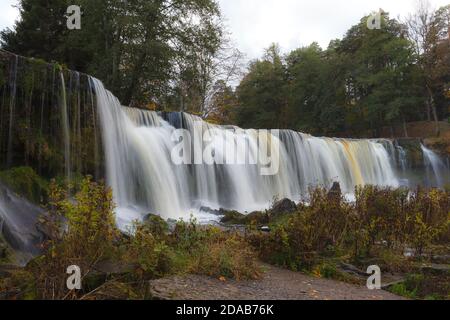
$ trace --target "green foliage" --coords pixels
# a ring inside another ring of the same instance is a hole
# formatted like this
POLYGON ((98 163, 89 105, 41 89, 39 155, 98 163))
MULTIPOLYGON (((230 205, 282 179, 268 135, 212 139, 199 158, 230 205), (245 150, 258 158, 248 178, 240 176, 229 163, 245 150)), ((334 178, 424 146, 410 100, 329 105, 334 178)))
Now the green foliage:
POLYGON ((400 296, 406 297, 412 299, 416 299, 417 297, 417 289, 416 289, 412 291, 408 290, 405 284, 403 283, 397 283, 399 284, 394 284, 390 290, 393 293, 400 296))
POLYGON ((408 274, 404 282, 399 283, 394 285, 389 289, 392 293, 412 299, 437 300, 448 299, 449 288, 448 279, 448 275, 442 275, 441 277, 425 274, 408 274))
POLYGON ((281 55, 280 50, 276 45, 272 45, 267 51, 263 60, 257 60, 252 62, 249 69, 249 73, 246 75, 237 89, 237 93, 240 104, 240 108, 237 109, 237 124, 246 128, 282 128, 286 126, 283 117, 283 111, 286 105, 285 83, 286 77, 285 69, 281 55))
POLYGON ((38 298, 37 291, 33 274, 25 270, 14 270, 11 276, 0 279, 0 296, 1 298, 4 293, 6 298, 14 299, 19 298, 23 300, 34 300, 38 298), (18 293, 18 296, 13 295, 18 293))
POLYGON ((331 256, 351 258, 356 261, 363 258, 376 257, 386 270, 397 271, 404 269, 408 266, 403 255, 405 248, 413 248, 416 257, 420 258, 432 244, 444 244, 448 242, 450 218, 450 198, 448 192, 435 189, 429 190, 418 189, 413 191, 370 186, 356 188, 356 201, 350 204, 342 198, 327 194, 326 190, 320 188, 310 191, 310 206, 299 206, 297 212, 290 215, 288 219, 278 221, 270 234, 254 233, 250 236, 251 242, 257 249, 264 260, 296 270, 311 269, 321 257, 331 256))
POLYGON ((69 294, 65 286, 66 275, 64 270, 71 265, 78 265, 81 269, 84 277, 88 275, 96 263, 113 256, 116 252, 114 245, 119 235, 115 227, 112 198, 112 192, 103 185, 95 183, 88 177, 83 182, 80 190, 75 196, 74 201, 68 200, 67 191, 53 182, 50 187, 49 198, 49 212, 40 219, 49 239, 43 245, 45 254, 33 260, 27 267, 34 276, 39 297, 44 299, 53 298, 60 299, 69 294))
POLYGON ((178 255, 188 258, 183 269, 195 273, 218 277, 220 276, 238 279, 252 279, 259 276, 259 268, 256 261, 256 255, 247 242, 243 237, 236 233, 228 234, 215 227, 197 226, 194 219, 187 223, 181 221, 177 224, 170 241, 178 255))
POLYGON ((133 231, 134 235, 127 246, 126 260, 138 266, 135 273, 139 280, 149 279, 175 273, 193 273, 217 277, 225 277, 237 279, 252 279, 259 276, 259 269, 257 265, 255 254, 247 242, 240 236, 236 234, 227 234, 213 227, 197 225, 194 219, 189 222, 179 221, 171 234, 167 234, 163 229, 153 233, 147 224, 137 224, 133 231))
POLYGON ((162 104, 174 91, 173 83, 182 79, 188 87, 186 93, 193 103, 198 103, 207 95, 202 90, 206 82, 210 82, 210 74, 206 75, 206 67, 210 67, 222 43, 223 35, 219 7, 215 0, 173 0, 154 1, 144 0, 132 1, 110 0, 76 0, 72 1, 62 0, 39 1, 31 0, 21 0, 18 5, 20 9, 20 17, 13 30, 7 29, 0 33, 1 44, 4 49, 19 54, 62 63, 71 69, 91 74, 100 79, 116 94, 125 105, 134 104, 145 105, 151 102, 162 104), (66 26, 66 10, 69 5, 80 5, 82 12, 82 30, 68 30, 66 26))
MULTIPOLYGON (((359 23, 351 28, 342 40, 333 40, 325 51, 315 43, 295 50, 283 57, 275 45, 269 48, 263 59, 252 62, 247 73, 236 90, 238 101, 235 113, 229 118, 244 127, 267 128, 287 128, 319 135, 379 135, 379 129, 389 126, 396 127, 406 122, 424 120, 430 115, 431 110, 425 101, 430 100, 425 79, 430 78, 430 74, 439 74, 439 79, 432 80, 432 105, 437 105, 436 117, 445 118, 448 114, 446 98, 442 89, 443 81, 442 76, 450 66, 447 57, 449 51, 447 41, 437 40, 428 46, 434 47, 421 56, 414 50, 413 43, 406 38, 407 27, 384 12, 382 19, 382 28, 378 30, 369 30, 366 25, 368 17, 363 17, 359 23), (434 72, 426 72, 421 59, 430 54, 435 57, 429 61, 434 72)), ((436 16, 443 16, 438 10, 436 16)))
POLYGON ((28 167, 15 167, 8 170, 0 172, 0 181, 17 193, 24 196, 30 200, 36 203, 40 203, 47 197, 48 189, 48 182, 37 174, 32 168, 28 167))

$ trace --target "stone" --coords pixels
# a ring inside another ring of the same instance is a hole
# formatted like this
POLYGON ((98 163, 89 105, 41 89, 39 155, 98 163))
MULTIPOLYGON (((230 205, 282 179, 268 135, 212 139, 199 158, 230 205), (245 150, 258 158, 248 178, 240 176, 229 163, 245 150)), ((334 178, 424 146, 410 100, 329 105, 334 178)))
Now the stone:
POLYGON ((333 199, 339 200, 341 198, 342 194, 341 188, 339 182, 334 182, 332 187, 331 188, 328 193, 328 198, 333 199))
POLYGON ((221 209, 223 217, 221 218, 221 222, 227 224, 240 224, 244 223, 245 215, 242 214, 236 211, 225 211, 221 209))
POLYGON ((297 205, 292 201, 288 199, 282 199, 284 200, 277 201, 273 206, 270 211, 271 216, 274 217, 283 214, 291 213, 296 211, 297 209, 297 205))
POLYGON ((223 209, 216 210, 208 207, 203 206, 203 207, 200 208, 200 211, 203 212, 219 216, 223 215, 223 214, 225 210, 223 209))

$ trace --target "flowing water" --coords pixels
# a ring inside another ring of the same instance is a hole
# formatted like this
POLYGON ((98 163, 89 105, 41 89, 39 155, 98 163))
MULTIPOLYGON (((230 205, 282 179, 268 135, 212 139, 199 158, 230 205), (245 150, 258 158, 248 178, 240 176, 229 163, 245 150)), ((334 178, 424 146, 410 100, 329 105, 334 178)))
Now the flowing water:
MULTIPOLYGON (((423 185, 431 187, 444 187, 450 183, 449 162, 419 143, 411 149, 411 140, 405 147, 393 140, 362 140, 321 138, 289 130, 268 131, 246 130, 231 126, 212 125, 193 115, 175 112, 161 113, 124 107, 112 93, 106 90, 101 82, 88 76, 66 70, 60 70, 54 65, 34 65, 33 61, 0 52, 0 61, 10 73, 8 79, 0 89, 0 169, 4 170, 24 166, 30 167, 39 175, 46 178, 65 178, 70 181, 89 174, 99 180, 105 177, 113 192, 119 228, 126 229, 132 221, 141 219, 148 213, 158 214, 165 218, 189 218, 192 213, 201 223, 216 219, 211 209, 233 209, 244 213, 268 208, 275 199, 289 198, 296 201, 307 200, 308 188, 316 186, 328 187, 338 181, 343 191, 351 198, 355 186, 369 184, 394 187, 423 185)), ((39 235, 35 228, 36 218, 43 210, 0 185, 0 233, 16 251, 33 252, 39 235)))
POLYGON ((449 171, 448 164, 443 161, 439 156, 429 149, 422 145, 421 144, 421 148, 423 152, 424 158, 424 164, 426 172, 428 182, 431 182, 431 184, 440 187, 445 187, 448 182, 449 176, 449 171))
MULTIPOLYGON (((407 162, 406 152, 390 140, 359 140, 320 138, 288 130, 281 130, 276 134, 268 132, 262 145, 257 131, 208 124, 198 117, 184 113, 159 114, 155 112, 122 107, 118 99, 105 89, 99 80, 92 79, 96 94, 103 135, 108 182, 114 193, 114 198, 118 206, 117 213, 119 225, 125 228, 132 220, 142 218, 145 213, 157 213, 166 218, 188 217, 192 212, 201 219, 211 219, 199 210, 205 207, 215 209, 222 208, 248 212, 267 208, 274 199, 289 198, 297 201, 306 196, 309 186, 329 186, 334 182, 339 182, 345 193, 352 194, 355 186, 368 184, 397 187, 401 185, 408 185, 408 179, 404 179, 407 162), (268 148, 261 148, 266 142, 270 148, 276 145, 277 154, 271 154, 272 161, 280 162, 275 175, 261 175, 262 164, 256 160, 268 148), (183 158, 192 162, 174 163, 171 153, 180 145, 191 151, 183 158), (204 154, 213 156, 213 163, 204 163, 204 154), (176 134, 176 129, 184 129, 188 136, 176 134)), ((426 169, 430 167, 428 181, 435 181, 441 187, 445 182, 440 178, 442 170, 448 170, 433 152, 423 147, 426 169)))
POLYGON ((23 254, 17 258, 19 263, 25 263, 30 257, 38 252, 37 244, 42 240, 41 235, 36 228, 36 223, 39 215, 43 214, 43 210, 25 199, 18 196, 2 185, 0 183, 0 237, 3 237, 15 252, 19 252, 23 254))

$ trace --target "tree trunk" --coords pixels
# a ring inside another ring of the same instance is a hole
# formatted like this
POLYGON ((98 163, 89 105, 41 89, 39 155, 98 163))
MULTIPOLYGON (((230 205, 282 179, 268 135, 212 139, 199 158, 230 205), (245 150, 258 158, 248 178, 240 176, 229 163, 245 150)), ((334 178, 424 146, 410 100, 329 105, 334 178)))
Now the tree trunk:
POLYGON ((407 124, 404 118, 403 120, 403 127, 405 138, 409 138, 407 126, 407 124))
POLYGON ((427 85, 427 89, 429 96, 429 101, 428 99, 429 108, 431 109, 433 117, 436 127, 436 136, 439 137, 440 135, 440 130, 439 121, 436 108, 434 101, 434 96, 432 91, 430 87, 428 86, 427 85))

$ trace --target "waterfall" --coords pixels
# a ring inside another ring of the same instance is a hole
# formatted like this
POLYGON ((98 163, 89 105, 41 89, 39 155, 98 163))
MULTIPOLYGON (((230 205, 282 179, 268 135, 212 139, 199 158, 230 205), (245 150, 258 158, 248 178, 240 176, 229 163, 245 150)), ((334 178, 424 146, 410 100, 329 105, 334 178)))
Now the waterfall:
MULTIPOLYGON (((135 220, 140 220, 149 213, 158 214, 165 218, 189 218, 192 213, 202 223, 218 218, 207 209, 229 209, 245 213, 268 208, 275 199, 289 198, 295 201, 307 200, 309 187, 329 187, 335 182, 339 182, 344 193, 351 196, 358 185, 405 186, 413 188, 419 185, 444 187, 450 181, 448 164, 417 140, 394 141, 385 139, 371 140, 342 139, 318 137, 290 130, 264 131, 209 124, 197 116, 178 112, 157 112, 126 107, 97 80, 85 75, 0 51, 0 62, 3 69, 9 72, 8 79, 0 88, 0 171, 8 171, 15 168, 28 167, 45 180, 64 177, 75 180, 86 175, 94 176, 97 181, 104 178, 113 191, 118 226, 124 230, 135 220)), ((32 250, 33 240, 26 235, 33 232, 36 214, 41 211, 26 200, 0 186, 0 233, 21 250, 32 250)), ((44 193, 31 200, 45 199, 44 193)))
POLYGON ((68 111, 66 90, 64 76, 62 72, 60 72, 61 90, 60 102, 61 114, 62 127, 63 133, 64 148, 65 170, 65 174, 67 179, 67 183, 70 183, 71 179, 71 165, 70 158, 71 160, 70 151, 70 129, 68 111))
POLYGON ((8 134, 7 155, 7 166, 11 165, 13 158, 13 138, 14 118, 15 108, 17 89, 17 73, 19 57, 16 54, 14 57, 14 62, 11 66, 12 70, 10 72, 10 87, 11 93, 10 91, 9 116, 9 130, 8 134))
POLYGON ((299 201, 306 195, 309 187, 316 186, 328 187, 338 181, 345 193, 353 194, 355 186, 370 184, 396 187, 400 185, 395 171, 396 165, 382 141, 372 140, 359 140, 320 138, 288 130, 280 130, 277 136, 269 131, 263 138, 268 147, 276 147, 278 153, 270 155, 279 162, 279 170, 274 175, 261 175, 263 165, 256 160, 264 151, 260 141, 261 135, 254 130, 244 130, 236 127, 211 125, 196 116, 184 113, 159 114, 155 112, 122 107, 118 99, 105 89, 99 80, 91 79, 96 95, 105 153, 107 183, 112 187, 117 209, 118 226, 124 228, 147 213, 155 213, 167 218, 187 218, 191 212, 204 219, 210 218, 199 213, 201 207, 232 209, 245 212, 268 208, 274 199, 288 198, 299 201), (174 164, 171 154, 181 142, 192 149, 202 148, 185 156, 192 162, 174 164), (189 133, 190 139, 173 139, 177 128, 183 128, 189 133), (209 164, 196 156, 200 155, 213 156, 214 162, 209 164), (203 139, 208 134, 207 143, 203 139))
POLYGON ((188 186, 185 184, 188 180, 183 169, 172 164, 170 157, 170 152, 174 145, 170 138, 174 128, 167 124, 157 127, 138 126, 128 117, 117 98, 103 88, 103 84, 98 80, 92 79, 96 94, 98 110, 102 129, 103 141, 106 157, 106 173, 108 184, 112 187, 114 199, 117 205, 117 220, 120 227, 125 227, 134 220, 141 219, 142 215, 150 212, 160 214, 167 218, 171 217, 178 218, 185 212, 188 186))
POLYGON ((424 164, 426 171, 427 179, 426 183, 430 186, 435 186, 440 188, 445 187, 448 177, 449 169, 443 161, 439 157, 439 156, 429 149, 422 144, 421 147, 423 152, 424 158, 424 164))
POLYGON ((36 223, 39 215, 43 213, 42 209, 32 204, 26 200, 16 195, 0 183, 0 237, 4 237, 8 244, 17 252, 21 253, 21 256, 17 257, 20 263, 25 263, 32 255, 37 253, 39 250, 37 245, 40 243, 42 235, 36 230, 36 223))

